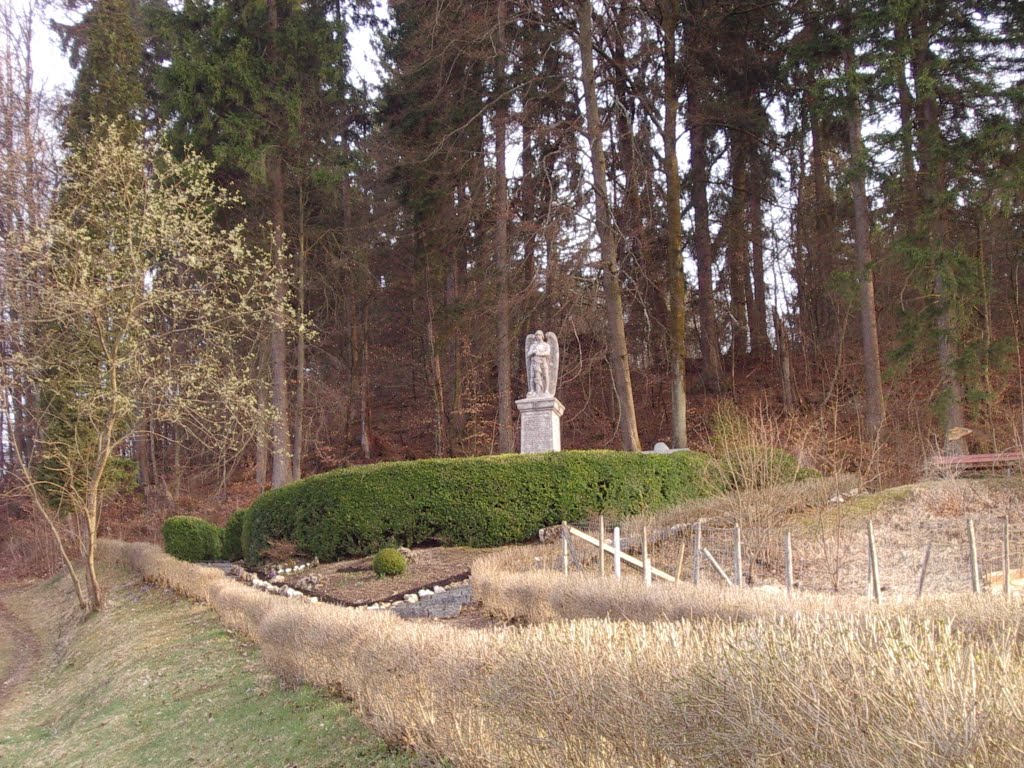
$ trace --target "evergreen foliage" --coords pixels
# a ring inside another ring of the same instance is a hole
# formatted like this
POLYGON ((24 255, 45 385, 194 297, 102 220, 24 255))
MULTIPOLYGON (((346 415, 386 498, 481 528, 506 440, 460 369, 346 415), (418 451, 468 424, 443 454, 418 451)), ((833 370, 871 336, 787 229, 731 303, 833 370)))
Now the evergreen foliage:
POLYGON ((377 553, 372 562, 372 569, 378 576, 387 577, 391 577, 401 575, 405 571, 407 563, 404 555, 396 549, 392 548, 384 548, 377 553))
POLYGON ((223 542, 223 531, 215 525, 198 517, 188 516, 172 516, 165 521, 162 527, 165 552, 181 560, 192 562, 215 560, 221 557, 223 542))
POLYGON ((223 548, 222 555, 224 559, 232 561, 240 560, 245 556, 242 544, 243 538, 243 532, 248 509, 241 509, 233 513, 225 525, 223 537, 223 548))
POLYGON ((371 554, 387 543, 411 546, 431 541, 452 545, 486 547, 525 541, 536 535, 539 528, 563 521, 580 521, 593 514, 629 515, 661 509, 699 495, 706 456, 695 452, 654 455, 606 451, 570 451, 537 455, 513 455, 387 463, 330 471, 263 494, 249 509, 243 541, 247 562, 256 563, 270 539, 286 539, 323 560, 371 554))
POLYGON ((145 84, 145 45, 143 15, 139 0, 95 0, 76 24, 55 25, 61 36, 63 46, 78 73, 71 93, 63 138, 71 146, 87 138, 97 124, 122 119, 126 125, 139 126, 149 105, 145 84))

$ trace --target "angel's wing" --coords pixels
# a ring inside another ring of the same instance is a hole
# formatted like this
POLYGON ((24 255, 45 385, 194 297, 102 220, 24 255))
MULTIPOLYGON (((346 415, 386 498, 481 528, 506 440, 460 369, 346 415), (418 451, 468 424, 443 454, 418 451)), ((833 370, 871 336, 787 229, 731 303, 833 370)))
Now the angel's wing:
POLYGON ((550 363, 550 370, 547 394, 554 397, 558 380, 560 357, 559 345, 557 337, 554 332, 547 332, 546 337, 551 350, 550 363))
POLYGON ((525 351, 525 370, 527 381, 527 394, 531 393, 534 387, 532 367, 529 363, 533 345, 536 341, 534 334, 528 334, 525 339, 525 343, 524 347, 525 351))

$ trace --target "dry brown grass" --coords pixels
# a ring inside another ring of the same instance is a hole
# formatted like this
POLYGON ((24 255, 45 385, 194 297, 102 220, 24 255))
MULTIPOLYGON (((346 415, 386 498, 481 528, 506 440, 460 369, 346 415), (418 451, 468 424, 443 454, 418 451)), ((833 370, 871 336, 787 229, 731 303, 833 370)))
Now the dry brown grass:
MULTIPOLYGON (((595 618, 489 630, 459 630, 441 625, 404 622, 389 614, 286 601, 209 578, 204 568, 172 561, 153 547, 107 542, 103 554, 137 568, 147 578, 209 601, 219 615, 263 646, 265 658, 281 675, 325 686, 355 701, 382 736, 465 766, 822 766, 1019 766, 1024 759, 1024 667, 1021 650, 1024 622, 1018 609, 1004 600, 985 598, 942 609, 927 601, 903 616, 893 607, 879 611, 864 605, 850 613, 848 603, 779 600, 753 591, 689 590, 689 621, 618 622, 595 618)), ((488 587, 505 600, 517 587, 536 595, 536 577, 557 578, 542 574, 511 574, 494 569, 488 587)), ((644 599, 623 587, 608 600, 621 603, 644 599)), ((670 589, 677 597, 687 591, 670 586, 646 591, 651 596, 670 589)), ((561 589, 584 588, 570 579, 561 589)), ((601 612, 593 593, 589 610, 601 612)))

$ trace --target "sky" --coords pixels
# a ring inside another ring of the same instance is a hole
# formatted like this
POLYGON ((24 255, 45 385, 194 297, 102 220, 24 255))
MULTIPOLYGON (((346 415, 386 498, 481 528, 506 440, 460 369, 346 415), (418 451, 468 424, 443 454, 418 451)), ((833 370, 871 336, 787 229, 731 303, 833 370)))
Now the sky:
POLYGON ((66 59, 61 53, 57 35, 49 27, 49 20, 53 14, 63 21, 67 16, 54 4, 47 5, 39 0, 13 0, 13 6, 17 11, 24 12, 34 7, 35 11, 35 21, 33 35, 33 51, 34 77, 36 88, 40 90, 66 90, 70 88, 74 75, 66 59))

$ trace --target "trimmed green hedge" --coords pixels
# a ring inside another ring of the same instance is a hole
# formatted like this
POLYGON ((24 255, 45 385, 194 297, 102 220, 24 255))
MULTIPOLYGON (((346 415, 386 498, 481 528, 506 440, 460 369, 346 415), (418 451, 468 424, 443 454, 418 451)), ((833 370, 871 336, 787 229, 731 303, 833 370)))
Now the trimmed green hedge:
POLYGON ((165 521, 162 528, 165 551, 176 558, 191 562, 219 559, 222 548, 222 532, 219 527, 200 518, 189 516, 172 516, 165 521))
POLYGON ((699 495, 707 456, 693 451, 654 455, 612 451, 570 451, 557 453, 426 460, 375 464, 324 473, 263 494, 251 505, 243 525, 242 541, 247 561, 255 564, 271 539, 286 539, 323 560, 371 554, 386 545, 413 546, 433 539, 449 545, 494 546, 525 541, 536 535, 538 529, 564 520, 579 521, 598 513, 625 515, 655 511, 699 495))
POLYGON ((245 556, 242 544, 243 528, 248 509, 240 509, 231 515, 225 526, 223 534, 223 545, 222 558, 232 561, 240 560, 245 556))

